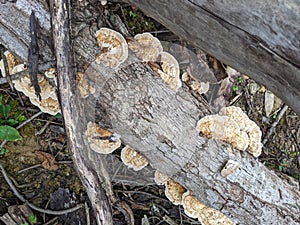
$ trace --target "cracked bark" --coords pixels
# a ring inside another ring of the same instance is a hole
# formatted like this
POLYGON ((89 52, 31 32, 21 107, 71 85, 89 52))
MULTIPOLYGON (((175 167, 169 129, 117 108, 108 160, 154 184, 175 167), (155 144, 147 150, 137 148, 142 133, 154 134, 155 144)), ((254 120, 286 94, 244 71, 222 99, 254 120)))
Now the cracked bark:
MULTIPOLYGON (((101 68, 92 63, 86 73, 95 81, 99 89, 96 97, 90 96, 84 106, 90 109, 97 107, 98 115, 92 110, 84 111, 88 120, 95 120, 122 135, 123 144, 128 144, 140 151, 148 158, 154 168, 166 173, 192 191, 201 201, 210 206, 220 210, 240 224, 299 224, 300 197, 297 185, 281 179, 247 154, 231 150, 228 144, 199 137, 195 129, 197 120, 210 112, 205 110, 205 106, 195 98, 184 88, 176 93, 171 90, 146 67, 141 64, 134 64, 126 66, 115 76, 112 71, 107 70, 105 75, 100 74, 101 68), (220 171, 229 158, 239 162, 241 166, 237 173, 233 174, 226 178, 221 177, 220 171)), ((252 48, 254 40, 238 32, 237 39, 229 39, 230 34, 224 35, 213 35, 207 31, 205 34, 211 39, 221 37, 227 41, 224 45, 245 46, 239 39, 246 38, 251 54, 238 55, 207 42, 208 40, 194 36, 194 42, 210 53, 217 51, 220 59, 238 69, 253 66, 253 77, 260 75, 259 81, 274 89, 282 88, 283 84, 290 85, 291 89, 285 87, 280 96, 286 95, 286 98, 298 96, 298 91, 293 90, 299 80, 299 71, 260 46, 252 48), (265 60, 269 65, 262 65, 260 61, 254 66, 255 59, 265 60), (284 77, 288 72, 292 74, 285 82, 284 77), (294 84, 289 83, 291 79, 295 80, 294 84), (240 62, 243 58, 249 60, 240 62), (199 43, 198 39, 204 42, 199 43)), ((42 1, 24 0, 18 0, 16 4, 8 3, 1 5, 0 24, 0 40, 23 60, 26 61, 28 47, 30 42, 29 35, 29 8, 34 10, 41 26, 41 35, 39 39, 39 45, 42 50, 40 58, 45 67, 53 64, 55 58, 52 49, 49 13, 42 1)), ((72 33, 72 42, 78 68, 88 65, 93 61, 98 50, 93 32, 103 25, 103 18, 100 1, 77 1, 72 3, 73 16, 72 33)), ((73 161, 79 166, 86 169, 85 173, 91 177, 87 186, 92 186, 93 182, 101 178, 102 165, 97 161, 103 157, 89 150, 83 151, 87 146, 83 139, 78 148, 84 155, 84 161, 77 160, 73 161)), ((187 38, 200 32, 191 32, 175 26, 172 21, 166 16, 158 20, 176 33, 187 38)), ((68 125, 76 133, 83 134, 85 129, 85 119, 78 114, 74 119, 68 119, 68 125)), ((127 176, 131 183, 138 184, 152 183, 151 172, 150 168, 142 178, 139 173, 127 176)), ((232 32, 230 25, 209 17, 208 9, 203 11, 196 9, 194 19, 204 16, 207 21, 225 26, 221 31, 228 30, 232 32)), ((75 111, 77 102, 69 98, 69 89, 61 87, 61 91, 65 96, 64 104, 67 110, 75 111)), ((151 16, 159 18, 157 11, 162 15, 168 12, 168 7, 156 7, 156 12, 151 8, 147 9, 151 16)), ((193 6, 189 3, 179 10, 173 9, 178 13, 174 19, 179 18, 184 21, 180 11, 185 12, 193 6)), ((98 208, 97 196, 94 196, 93 206, 98 208)), ((197 26, 189 19, 190 25, 186 25, 187 30, 190 26, 197 26)), ((114 163, 110 156, 106 156, 108 163, 114 163)), ((114 174, 113 179, 125 178, 114 174)), ((161 4, 155 0, 151 4, 161 4)), ((139 3, 148 4, 146 0, 139 3)), ((178 1, 179 6, 184 1, 178 1)), ((75 154, 75 159, 80 156, 75 154)))
POLYGON ((123 0, 132 4, 141 10, 147 15, 153 18, 165 26, 181 38, 188 41, 208 53, 214 56, 224 63, 250 76, 250 77, 264 85, 284 101, 299 114, 300 114, 300 42, 299 38, 300 32, 300 21, 299 4, 297 0, 279 1, 268 0, 266 1, 236 1, 232 0, 224 1, 196 0, 177 0, 174 8, 174 2, 170 0, 138 1, 140 0, 123 0))
POLYGON ((281 179, 246 152, 241 153, 225 143, 200 137, 195 129, 197 120, 208 113, 200 103, 185 89, 175 92, 167 87, 160 78, 154 75, 150 69, 141 64, 131 64, 124 66, 115 74, 109 70, 104 71, 98 64, 92 64, 86 72, 97 88, 96 98, 90 95, 85 106, 95 110, 89 110, 88 120, 96 121, 121 135, 123 144, 127 144, 140 151, 150 162, 151 166, 168 175, 189 189, 203 202, 209 206, 220 210, 239 224, 298 224, 300 221, 297 215, 300 209, 299 192, 295 183, 290 183, 281 179), (220 171, 230 158, 240 163, 239 170, 225 178, 221 176, 220 171), (104 110, 106 116, 102 117, 104 110))

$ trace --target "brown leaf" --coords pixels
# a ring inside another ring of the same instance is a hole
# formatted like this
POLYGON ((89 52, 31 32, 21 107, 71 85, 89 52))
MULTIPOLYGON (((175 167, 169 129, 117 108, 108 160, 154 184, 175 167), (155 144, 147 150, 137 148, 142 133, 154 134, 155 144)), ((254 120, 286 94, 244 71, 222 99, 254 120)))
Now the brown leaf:
POLYGON ((40 151, 35 151, 35 153, 38 159, 41 163, 43 168, 50 170, 57 170, 58 168, 58 163, 56 161, 54 156, 48 153, 40 151))

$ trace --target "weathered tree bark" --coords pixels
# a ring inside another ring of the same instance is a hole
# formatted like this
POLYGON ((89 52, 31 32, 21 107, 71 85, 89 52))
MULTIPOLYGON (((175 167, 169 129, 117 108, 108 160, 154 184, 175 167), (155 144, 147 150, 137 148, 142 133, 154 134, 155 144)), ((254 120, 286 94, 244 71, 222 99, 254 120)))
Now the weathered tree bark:
MULTIPOLYGON (((50 5, 53 35, 57 67, 59 95, 66 133, 68 138, 69 149, 73 155, 73 160, 76 168, 85 187, 95 213, 96 219, 98 225, 112 225, 113 223, 111 209, 111 204, 105 191, 102 186, 105 182, 105 178, 101 175, 104 173, 93 173, 94 169, 91 167, 91 163, 88 159, 87 150, 88 146, 83 137, 82 132, 86 126, 86 122, 83 117, 84 113, 79 94, 76 87, 76 76, 74 70, 73 54, 71 45, 69 16, 70 6, 67 0, 51 0, 50 5)), ((101 164, 101 158, 97 164, 101 164)), ((104 166, 101 170, 105 170, 104 166)))
MULTIPOLYGON (((185 88, 176 93, 170 89, 147 67, 141 64, 134 64, 126 66, 115 75, 109 70, 102 74, 103 69, 93 62, 85 73, 95 82, 98 88, 97 97, 90 96, 85 103, 85 114, 88 121, 94 119, 122 136, 122 142, 135 148, 148 158, 153 168, 157 169, 167 174, 191 190, 201 201, 210 206, 220 210, 239 224, 299 224, 300 196, 297 186, 282 180, 246 153, 242 154, 229 148, 230 146, 218 141, 208 140, 199 136, 195 128, 198 119, 207 114, 204 104, 200 102, 185 88), (219 172, 230 157, 241 164, 239 171, 223 179, 219 172)), ((64 115, 69 132, 70 143, 84 154, 84 160, 79 154, 74 154, 75 163, 84 168, 87 164, 86 173, 91 175, 92 181, 98 178, 88 171, 96 171, 98 176, 101 172, 101 165, 96 161, 100 157, 88 149, 84 152, 86 141, 79 138, 80 143, 76 143, 72 135, 84 134, 86 121, 81 115, 82 109, 80 103, 77 110, 69 106, 76 107, 79 100, 72 95, 74 87, 68 86, 66 78, 60 77, 60 90, 63 96, 63 112, 71 112, 64 115)), ((85 1, 80 1, 82 8, 74 6, 74 10, 78 10, 74 17, 78 17, 78 23, 73 23, 73 45, 76 58, 81 60, 82 64, 92 62, 98 50, 96 44, 93 31, 102 25, 100 21, 98 25, 94 22, 101 19, 102 15, 97 8, 99 4, 88 4, 84 5, 85 1), (84 23, 79 21, 89 21, 84 23)), ((1 39, 8 47, 13 48, 13 42, 5 41, 9 35, 13 41, 25 30, 24 36, 29 36, 26 30, 29 23, 29 13, 21 13, 23 26, 11 26, 16 22, 12 19, 6 21, 5 16, 12 16, 9 9, 17 7, 13 4, 6 4, 0 18, 0 27, 1 39), (4 33, 4 27, 8 33, 4 33)), ((24 61, 27 55, 22 56, 30 42, 28 38, 24 38, 15 50, 24 61)), ((51 54, 51 47, 48 41, 43 44, 50 50, 42 53, 46 63, 55 57, 51 54)), ((45 11, 47 18, 48 12, 39 2, 27 1, 32 4, 31 8, 45 11)), ((41 36, 45 37, 49 30, 41 31, 41 36)), ((41 23, 43 15, 36 13, 41 23)), ((75 80, 69 80, 72 84, 75 80)), ((298 77, 299 72, 294 74, 298 77)), ((19 4, 23 0, 18 0, 19 4)))
POLYGON ((228 145, 218 141, 210 140, 199 136, 196 130, 197 120, 207 114, 200 102, 184 89, 176 92, 167 87, 163 81, 153 74, 152 70, 140 64, 133 64, 125 66, 114 75, 112 71, 105 69, 93 62, 86 72, 95 84, 98 91, 96 99, 90 95, 88 115, 88 120, 96 119, 96 121, 120 134, 124 144, 128 144, 142 153, 150 161, 151 166, 170 176, 190 190, 203 202, 209 206, 220 210, 239 224, 296 224, 300 222, 298 215, 300 208, 299 200, 300 194, 296 185, 282 180, 247 153, 241 153, 233 149, 228 145), (240 168, 237 172, 225 178, 221 176, 220 171, 230 158, 239 162, 240 168))
POLYGON ((221 1, 199 0, 178 0, 175 2, 171 0, 157 0, 151 1, 129 0, 124 0, 137 7, 147 15, 155 19, 183 39, 202 49, 206 52, 214 56, 223 62, 244 73, 248 74, 250 77, 264 85, 284 101, 300 115, 300 18, 300 6, 298 0, 276 1, 271 0, 263 1, 258 0, 250 1, 237 1, 233 0, 221 1))

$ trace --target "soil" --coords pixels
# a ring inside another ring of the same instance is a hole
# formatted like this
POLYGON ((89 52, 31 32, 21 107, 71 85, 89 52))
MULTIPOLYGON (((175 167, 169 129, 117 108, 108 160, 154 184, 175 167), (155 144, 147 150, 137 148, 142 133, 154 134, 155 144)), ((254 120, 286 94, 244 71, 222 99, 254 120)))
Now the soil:
MULTIPOLYGON (((23 141, 9 142, 4 147, 10 151, 0 155, 0 162, 13 180, 18 191, 30 202, 39 208, 61 210, 65 207, 72 207, 82 203, 88 203, 88 198, 72 164, 72 158, 68 150, 62 119, 57 116, 51 116, 47 114, 43 114, 20 129, 23 141), (38 158, 40 152, 48 153, 47 159, 51 165, 46 166, 38 158)), ((227 104, 241 107, 247 115, 259 125, 263 133, 263 141, 271 129, 284 105, 277 97, 271 112, 267 117, 265 110, 266 89, 261 85, 250 79, 246 75, 240 74, 228 78, 224 72, 225 65, 213 58, 204 54, 205 59, 220 82, 226 82, 227 86, 223 91, 227 104)), ((127 203, 132 209, 137 224, 142 224, 142 219, 150 224, 164 225, 171 224, 201 224, 197 221, 191 219, 184 214, 182 206, 175 206, 165 197, 163 187, 155 185, 139 186, 130 186, 118 183, 113 185, 116 196, 127 203)), ((280 119, 275 128, 274 133, 267 138, 263 149, 263 153, 259 158, 265 165, 279 173, 284 173, 299 181, 299 172, 300 118, 289 108, 280 119)), ((160 40, 170 40, 174 42, 183 43, 162 26, 128 5, 108 4, 107 9, 119 15, 129 31, 133 35, 139 33, 152 31, 160 40)), ((16 110, 21 110, 27 119, 40 110, 29 103, 29 99, 12 89, 6 84, 1 86, 0 96, 4 96, 6 102, 17 101, 16 110)), ((51 224, 86 224, 84 208, 68 216, 53 216, 33 211, 37 219, 37 224, 43 224, 51 220, 51 224)), ((8 212, 10 206, 23 204, 14 194, 0 174, 0 217, 8 212)), ((113 209, 115 224, 126 224, 123 214, 117 209, 113 209)), ((91 224, 95 224, 92 219, 91 224)))

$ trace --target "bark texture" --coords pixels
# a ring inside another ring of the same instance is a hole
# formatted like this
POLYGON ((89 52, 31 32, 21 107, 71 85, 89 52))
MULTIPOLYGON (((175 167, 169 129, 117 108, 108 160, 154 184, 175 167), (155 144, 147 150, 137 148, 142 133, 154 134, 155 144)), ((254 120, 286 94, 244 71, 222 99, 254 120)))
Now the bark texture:
MULTIPOLYGON (((102 156, 96 154, 87 147, 86 139, 82 137, 84 133, 87 121, 95 121, 121 135, 123 144, 128 144, 142 153, 150 162, 152 167, 165 173, 194 193, 202 202, 221 211, 240 224, 299 224, 300 196, 297 185, 281 179, 248 154, 238 152, 225 143, 200 137, 195 129, 197 121, 202 117, 210 113, 202 102, 193 96, 185 86, 177 92, 173 91, 146 66, 140 63, 126 64, 117 72, 91 62, 99 52, 94 35, 95 31, 104 24, 100 1, 77 1, 72 3, 73 15, 72 42, 79 69, 90 64, 85 73, 97 88, 97 93, 84 101, 75 94, 75 78, 70 61, 59 54, 70 48, 64 49, 63 37, 57 34, 55 49, 59 74, 59 84, 65 121, 71 146, 74 151, 74 162, 82 173, 82 179, 88 191, 95 210, 101 216, 103 201, 101 188, 98 181, 106 182, 103 178, 103 170, 105 163, 102 156), (240 170, 224 179, 219 173, 228 159, 233 159, 240 163, 240 170)), ((162 23, 179 35, 188 38, 208 52, 216 56, 237 69, 249 69, 248 73, 267 86, 277 94, 290 102, 294 100, 299 105, 298 90, 300 79, 297 65, 285 59, 291 55, 280 56, 280 52, 268 51, 260 41, 217 16, 204 7, 190 1, 177 1, 176 17, 168 8, 175 2, 155 1, 133 1, 162 23), (241 55, 223 46, 232 46, 233 42, 235 51, 240 46, 237 52, 245 52, 241 55), (198 32, 189 27, 201 29, 206 36, 200 37, 198 32), (207 40, 218 37, 223 39, 212 43, 207 40), (282 95, 278 94, 279 89, 285 85, 289 87, 281 90, 282 95), (290 74, 289 78, 284 79, 285 74, 290 74), (156 5, 156 12, 152 8, 156 5), (214 27, 214 31, 208 30, 214 27), (189 19, 192 14, 193 20, 189 19)), ((52 64, 54 58, 49 19, 49 13, 46 5, 41 2, 28 0, 18 0, 16 4, 9 3, 1 5, 0 24, 0 40, 26 62, 29 40, 29 16, 32 9, 37 10, 36 15, 43 28, 39 35, 41 52, 41 63, 52 64)), ((131 175, 131 183, 138 184, 152 183, 150 169, 142 179, 139 174, 131 175)), ((114 169, 112 178, 125 179, 117 173, 118 169, 114 169)), ((297 49, 292 50, 294 54, 298 56, 297 49)))
MULTIPOLYGON (((69 148, 73 156, 73 160, 76 168, 86 189, 94 211, 96 219, 98 225, 112 225, 113 223, 110 203, 103 187, 101 183, 105 183, 104 179, 102 175, 104 172, 96 174, 88 158, 87 151, 84 151, 88 146, 83 138, 82 133, 83 130, 86 125, 86 122, 82 116, 84 112, 76 86, 76 76, 74 70, 73 54, 71 45, 69 15, 70 6, 67 0, 51 0, 50 3, 54 44, 57 62, 58 87, 61 104, 61 108, 64 119, 65 127, 68 139, 69 148)), ((101 165, 101 159, 97 162, 101 165)), ((101 170, 105 170, 104 166, 101 170)))
POLYGON ((95 98, 91 96, 86 106, 89 110, 88 120, 94 120, 120 134, 124 144, 128 144, 142 153, 149 160, 152 167, 170 176, 190 190, 205 204, 221 211, 239 224, 299 224, 298 213, 300 209, 299 192, 296 185, 282 180, 246 152, 241 153, 225 143, 200 137, 196 130, 197 121, 208 113, 200 103, 184 88, 176 92, 172 90, 148 68, 141 64, 136 63, 125 66, 114 75, 113 71, 93 63, 86 72, 95 83, 98 91, 95 98), (220 171, 230 158, 239 162, 240 166, 239 170, 225 178, 221 176, 220 171))
POLYGON ((264 85, 284 101, 300 115, 300 38, 300 7, 298 0, 290 0, 284 1, 280 0, 254 1, 236 1, 232 0, 222 1, 200 0, 179 0, 175 2, 171 0, 157 0, 151 1, 125 0, 139 8, 147 15, 153 18, 165 26, 181 38, 186 40, 241 72, 248 74, 250 77, 264 85))

